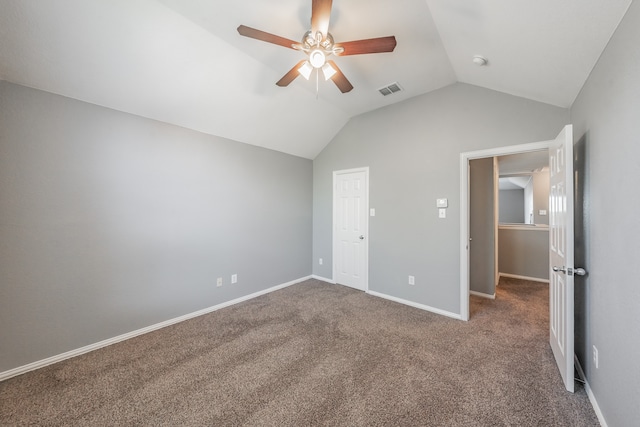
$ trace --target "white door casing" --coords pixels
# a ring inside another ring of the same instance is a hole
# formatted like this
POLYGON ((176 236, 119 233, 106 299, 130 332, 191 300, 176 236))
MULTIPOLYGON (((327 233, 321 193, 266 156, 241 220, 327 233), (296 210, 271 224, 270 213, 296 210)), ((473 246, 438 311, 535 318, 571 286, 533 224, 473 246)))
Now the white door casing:
POLYGON ((368 291, 368 195, 369 191, 368 178, 369 173, 368 168, 361 168, 334 172, 333 189, 333 279, 336 283, 364 291, 368 291))
POLYGON ((539 151, 548 149, 552 141, 543 141, 539 142, 531 143, 460 153, 460 160, 460 261, 460 318, 465 321, 469 320, 469 279, 470 273, 469 268, 470 262, 469 258, 470 218, 471 213, 470 202, 469 161, 476 159, 539 151))
POLYGON ((550 302, 550 344, 566 388, 569 392, 574 392, 574 228, 573 205, 573 146, 572 125, 567 125, 549 148, 549 168, 550 182, 549 205, 549 234, 550 280, 549 294, 550 302))

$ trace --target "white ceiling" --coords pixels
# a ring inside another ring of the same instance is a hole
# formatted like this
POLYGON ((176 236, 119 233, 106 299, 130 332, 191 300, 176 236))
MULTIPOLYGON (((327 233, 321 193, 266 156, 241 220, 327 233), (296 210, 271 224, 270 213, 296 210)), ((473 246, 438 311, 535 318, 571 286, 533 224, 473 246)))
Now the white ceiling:
POLYGON ((499 171, 500 176, 519 174, 530 174, 548 167, 549 163, 549 155, 548 150, 544 150, 501 156, 498 157, 499 171))
POLYGON ((522 190, 526 188, 529 182, 532 178, 530 174, 529 176, 505 177, 499 177, 499 190, 522 190))
POLYGON ((549 151, 545 149, 537 151, 501 156, 498 157, 499 185, 499 190, 519 190, 525 188, 528 184, 534 172, 540 172, 545 169, 548 170, 549 160, 549 151))
POLYGON ((302 56, 298 51, 239 36, 235 28, 242 24, 297 41, 309 27, 312 0, 0 0, 0 79, 219 136, 313 159, 352 117, 459 81, 563 107, 571 105, 632 0, 334 0, 330 30, 337 42, 396 35, 397 47, 393 53, 341 57, 334 59, 355 89, 342 95, 332 82, 320 82, 317 95, 315 82, 298 78, 286 89, 274 85, 302 56), (397 81, 405 90, 384 98, 376 89, 397 81), (488 58, 488 65, 480 68, 470 61, 477 53, 488 58))

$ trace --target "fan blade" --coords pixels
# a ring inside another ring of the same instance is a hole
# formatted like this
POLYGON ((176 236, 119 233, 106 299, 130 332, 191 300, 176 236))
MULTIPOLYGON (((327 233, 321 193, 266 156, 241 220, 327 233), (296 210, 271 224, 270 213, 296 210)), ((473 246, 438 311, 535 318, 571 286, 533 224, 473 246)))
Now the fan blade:
POLYGON ((342 56, 364 54, 388 52, 392 52, 396 46, 396 41, 395 36, 384 37, 361 40, 339 43, 335 43, 335 48, 343 48, 345 52, 339 53, 335 55, 342 56))
POLYGON ((352 84, 350 83, 336 64, 331 60, 326 61, 337 71, 331 78, 336 85, 342 93, 350 92, 353 88, 352 84))
POLYGON ((307 60, 303 60, 299 62, 276 83, 277 86, 284 87, 288 86, 299 74, 298 70, 306 61, 307 60))
POLYGON ((289 48, 294 49, 292 46, 299 43, 292 40, 288 39, 269 33, 249 27, 241 25, 237 29, 238 33, 243 36, 259 40, 278 45, 289 48))
POLYGON ((323 39, 327 35, 329 26, 332 4, 332 0, 312 0, 312 6, 311 29, 313 33, 321 32, 323 35, 323 39))

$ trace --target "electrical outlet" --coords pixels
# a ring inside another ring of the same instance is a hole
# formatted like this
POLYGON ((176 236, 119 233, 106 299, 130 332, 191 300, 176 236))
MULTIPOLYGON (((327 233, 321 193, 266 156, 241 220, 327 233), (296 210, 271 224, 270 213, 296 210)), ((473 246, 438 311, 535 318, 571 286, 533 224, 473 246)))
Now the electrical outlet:
POLYGON ((237 283, 238 280, 237 275, 238 274, 233 274, 231 277, 231 283, 233 284, 237 283))
POLYGON ((223 283, 223 279, 220 277, 221 278, 217 278, 217 287, 221 287, 223 283))
POLYGON ((593 358, 593 363, 595 368, 598 369, 599 367, 599 361, 598 350, 596 346, 594 344, 592 348, 593 358))
POLYGON ((408 277, 408 284, 411 285, 415 285, 415 277, 410 275, 408 277))
POLYGON ((319 258, 319 265, 323 265, 323 258, 319 258))
POLYGON ((446 218, 446 208, 439 208, 438 212, 439 214, 439 218, 446 218))

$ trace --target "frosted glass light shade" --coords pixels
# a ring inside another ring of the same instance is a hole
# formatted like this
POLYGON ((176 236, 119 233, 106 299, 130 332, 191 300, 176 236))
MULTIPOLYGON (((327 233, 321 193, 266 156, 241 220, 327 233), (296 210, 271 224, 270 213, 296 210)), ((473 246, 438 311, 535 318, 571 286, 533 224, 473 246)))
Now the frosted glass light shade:
POLYGON ((334 75, 335 75, 337 71, 328 63, 326 63, 322 66, 322 70, 325 80, 331 79, 330 78, 334 75))
POLYGON ((313 68, 309 61, 305 61, 302 66, 298 68, 298 72, 307 80, 309 80, 311 73, 313 70, 313 68))

